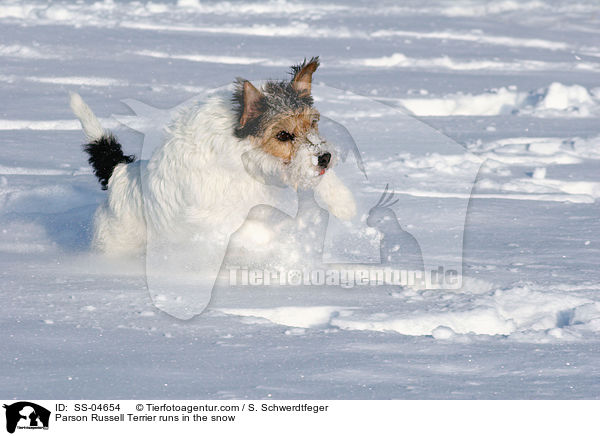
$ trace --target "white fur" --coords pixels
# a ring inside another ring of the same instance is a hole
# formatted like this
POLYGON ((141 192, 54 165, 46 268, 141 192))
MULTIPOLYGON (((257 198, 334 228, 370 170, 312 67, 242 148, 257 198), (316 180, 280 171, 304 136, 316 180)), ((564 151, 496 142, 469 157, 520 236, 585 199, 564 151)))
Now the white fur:
POLYGON ((343 184, 335 174, 332 169, 323 175, 319 184, 314 189, 315 192, 328 207, 330 212, 337 217, 343 220, 350 220, 356 215, 356 206, 352 192, 343 184))
POLYGON ((71 92, 70 95, 70 106, 75 115, 79 118, 86 137, 90 142, 101 138, 105 133, 104 129, 101 127, 100 123, 90 108, 82 99, 78 94, 71 92))
MULTIPOLYGON (((236 121, 230 104, 226 98, 213 98, 204 105, 190 107, 180 114, 168 130, 169 138, 163 145, 155 150, 150 160, 118 165, 109 180, 107 201, 96 210, 93 246, 112 255, 142 252, 149 237, 176 242, 184 242, 192 237, 221 239, 226 242, 231 232, 242 225, 249 209, 256 205, 270 202, 274 187, 265 178, 275 177, 291 187, 311 185, 329 207, 332 213, 343 219, 351 219, 356 209, 352 195, 330 169, 324 176, 318 176, 308 147, 298 155, 292 163, 286 165, 278 159, 255 148, 248 139, 240 140, 232 135, 236 121)), ((80 120, 88 138, 96 138, 102 129, 96 117, 76 93, 71 99, 71 106, 80 120)), ((329 148, 322 139, 320 144, 310 144, 318 152, 329 148)))

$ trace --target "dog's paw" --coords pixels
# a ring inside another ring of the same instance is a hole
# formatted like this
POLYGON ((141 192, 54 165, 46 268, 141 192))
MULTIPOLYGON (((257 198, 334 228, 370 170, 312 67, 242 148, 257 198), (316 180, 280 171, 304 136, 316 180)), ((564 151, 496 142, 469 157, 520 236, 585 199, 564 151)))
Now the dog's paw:
POLYGON ((329 171, 323 178, 320 184, 316 187, 315 191, 326 205, 329 212, 338 218, 346 221, 352 219, 356 214, 356 204, 352 193, 337 177, 333 171, 329 171))
POLYGON ((347 221, 351 220, 356 214, 356 204, 354 198, 352 194, 349 190, 345 189, 340 192, 338 192, 338 196, 333 203, 329 205, 329 209, 332 214, 338 218, 342 220, 347 221))

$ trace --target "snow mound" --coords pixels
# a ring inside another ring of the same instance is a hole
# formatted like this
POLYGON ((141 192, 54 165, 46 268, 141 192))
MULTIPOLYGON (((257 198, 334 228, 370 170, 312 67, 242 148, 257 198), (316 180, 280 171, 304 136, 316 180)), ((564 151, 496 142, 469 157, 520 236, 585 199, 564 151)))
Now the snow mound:
POLYGON ((551 50, 565 50, 572 47, 564 42, 553 41, 536 38, 525 38, 501 36, 485 34, 480 30, 475 30, 468 32, 458 32, 449 30, 428 32, 427 31, 393 30, 385 29, 373 32, 370 36, 373 38, 389 38, 406 37, 418 39, 433 39, 445 41, 449 40, 454 41, 461 41, 489 45, 498 45, 512 47, 522 47, 537 48, 551 50))
POLYGON ((589 90, 581 85, 565 85, 558 82, 554 82, 546 88, 531 91, 527 93, 519 91, 513 86, 493 89, 481 94, 470 94, 456 93, 437 98, 411 98, 401 99, 400 103, 417 116, 492 116, 512 114, 539 117, 590 117, 600 115, 600 89, 589 90))
POLYGON ((434 153, 418 156, 411 153, 399 153, 390 158, 375 160, 367 160, 367 169, 371 172, 402 174, 405 179, 412 182, 404 189, 397 189, 396 192, 417 197, 448 198, 495 198, 519 200, 568 202, 573 203, 594 203, 600 196, 600 183, 596 181, 586 180, 584 175, 573 175, 567 179, 553 176, 554 171, 548 171, 551 167, 583 164, 590 160, 589 165, 597 165, 596 161, 600 158, 600 137, 584 138, 528 137, 513 137, 484 143, 480 141, 467 145, 470 153, 456 154, 444 154, 434 153), (453 185, 451 176, 463 174, 475 168, 479 170, 479 177, 476 182, 474 191, 466 193, 453 185))
MULTIPOLYGON (((389 55, 372 58, 361 58, 351 59, 343 63, 343 65, 358 67, 384 69, 412 69, 471 71, 487 70, 494 71, 512 71, 516 72, 537 71, 573 71, 573 65, 567 62, 556 62, 528 59, 506 60, 498 60, 498 58, 476 58, 467 59, 445 55, 433 57, 411 57, 401 53, 397 52, 389 55)), ((600 65, 595 62, 582 62, 576 65, 577 69, 588 71, 598 71, 600 65)))
POLYGON ((28 59, 55 59, 60 57, 50 53, 43 53, 35 48, 17 44, 11 45, 4 45, 0 44, 0 57, 8 57, 28 59))
POLYGON ((332 318, 340 313, 341 308, 329 306, 299 307, 293 306, 284 306, 275 308, 233 309, 220 309, 220 312, 231 315, 264 319, 276 324, 281 324, 292 327, 302 328, 317 327, 329 324, 332 318))
MULTIPOLYGON (((520 340, 546 341, 558 338, 576 339, 587 333, 600 332, 600 303, 581 294, 575 289, 543 289, 530 284, 523 284, 505 289, 486 290, 489 284, 474 280, 467 280, 461 292, 441 290, 413 290, 405 289, 393 294, 371 294, 369 306, 285 306, 270 308, 216 308, 217 312, 246 318, 253 322, 269 322, 294 328, 329 328, 334 327, 344 330, 391 332, 412 336, 432 336, 436 339, 452 339, 459 335, 495 335, 514 336, 520 340)), ((345 301, 352 302, 352 296, 345 301)))
POLYGON ((516 179, 503 183, 499 183, 489 179, 482 179, 477 183, 477 187, 481 189, 507 191, 534 194, 566 194, 574 196, 573 200, 580 199, 582 201, 572 201, 577 202, 591 203, 594 201, 584 201, 585 197, 589 198, 593 200, 600 198, 600 183, 596 182, 580 181, 573 182, 569 181, 550 179, 544 179, 535 177, 535 172, 532 177, 516 179))
POLYGON ((477 95, 467 94, 451 94, 441 98, 421 98, 405 99, 401 100, 402 104, 413 113, 420 116, 444 116, 467 115, 493 115, 508 114, 523 103, 525 96, 513 90, 506 88, 501 88, 486 93, 477 95))
POLYGON ((539 116, 560 116, 569 113, 580 116, 592 116, 598 112, 598 100, 591 95, 585 87, 578 85, 567 86, 557 82, 553 82, 543 93, 537 94, 533 94, 533 97, 540 97, 538 102, 533 108, 533 113, 539 116))

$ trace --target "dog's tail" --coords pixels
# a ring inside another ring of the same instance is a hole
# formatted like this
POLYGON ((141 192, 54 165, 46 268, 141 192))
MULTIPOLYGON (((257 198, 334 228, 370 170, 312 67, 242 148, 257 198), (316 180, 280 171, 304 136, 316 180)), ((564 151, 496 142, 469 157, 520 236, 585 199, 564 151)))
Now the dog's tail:
POLYGON ((135 160, 135 156, 131 155, 130 156, 124 155, 121 145, 113 134, 109 131, 103 129, 99 121, 92 111, 79 95, 75 93, 70 93, 70 107, 79 120, 81 124, 87 139, 89 142, 83 146, 84 150, 89 156, 88 162, 92 166, 95 175, 98 179, 103 190, 107 190, 107 185, 115 167, 121 163, 129 164, 135 160))

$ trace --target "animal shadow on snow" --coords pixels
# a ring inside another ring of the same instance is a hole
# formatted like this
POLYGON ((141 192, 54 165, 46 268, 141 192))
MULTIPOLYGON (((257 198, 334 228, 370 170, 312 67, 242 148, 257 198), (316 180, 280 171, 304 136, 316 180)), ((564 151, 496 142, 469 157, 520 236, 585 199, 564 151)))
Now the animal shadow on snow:
MULTIPOLYGON (((95 203, 64 211, 52 213, 31 212, 27 213, 11 212, 4 214, 0 219, 6 227, 22 226, 21 232, 27 233, 29 228, 30 238, 40 236, 53 246, 65 252, 78 252, 89 251, 93 233, 93 218, 97 205, 95 203)), ((26 234, 21 237, 9 235, 11 243, 18 244, 27 236, 26 234)))

